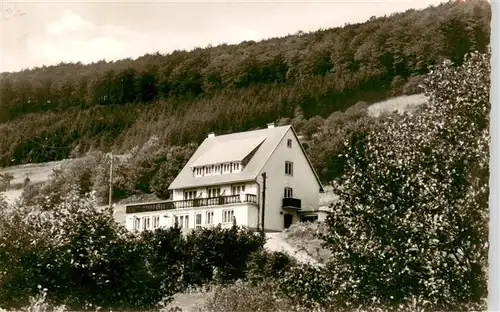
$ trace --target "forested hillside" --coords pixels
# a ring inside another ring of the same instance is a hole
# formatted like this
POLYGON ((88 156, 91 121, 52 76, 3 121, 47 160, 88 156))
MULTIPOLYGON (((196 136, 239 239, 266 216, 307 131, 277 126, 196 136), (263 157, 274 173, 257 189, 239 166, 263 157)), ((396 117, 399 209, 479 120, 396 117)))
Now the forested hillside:
POLYGON ((167 55, 156 54, 146 55, 138 59, 94 63, 89 65, 67 64, 1 74, 0 105, 0 166, 56 160, 83 153, 90 149, 124 151, 144 143, 155 133, 165 145, 181 145, 202 140, 210 130, 219 133, 248 130, 282 118, 293 118, 300 113, 306 119, 317 116, 325 118, 334 112, 344 110, 360 101, 371 103, 393 95, 418 93, 418 85, 431 66, 446 58, 460 64, 465 53, 475 50, 485 52, 489 43, 491 7, 487 1, 449 2, 419 11, 411 10, 385 17, 375 18, 363 23, 260 41, 195 49, 191 51, 176 51, 167 55))

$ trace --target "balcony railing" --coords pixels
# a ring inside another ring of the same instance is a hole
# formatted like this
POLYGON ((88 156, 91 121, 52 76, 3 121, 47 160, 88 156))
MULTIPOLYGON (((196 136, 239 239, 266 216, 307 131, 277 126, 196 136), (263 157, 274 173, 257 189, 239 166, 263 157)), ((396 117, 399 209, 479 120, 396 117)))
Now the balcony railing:
POLYGON ((283 209, 287 209, 300 210, 301 208, 301 200, 296 198, 283 198, 282 201, 282 207, 283 209))
POLYGON ((221 196, 217 197, 205 198, 200 198, 184 200, 173 201, 152 203, 146 203, 142 204, 130 205, 126 207, 126 213, 134 213, 154 211, 177 209, 191 208, 196 207, 204 207, 222 205, 244 203, 248 203, 257 204, 257 196, 253 194, 245 194, 242 201, 242 195, 237 195, 221 196))
POLYGON ((127 205, 126 208, 126 213, 135 213, 151 211, 159 211, 172 209, 172 201, 164 201, 166 202, 161 202, 147 203, 139 204, 127 205))

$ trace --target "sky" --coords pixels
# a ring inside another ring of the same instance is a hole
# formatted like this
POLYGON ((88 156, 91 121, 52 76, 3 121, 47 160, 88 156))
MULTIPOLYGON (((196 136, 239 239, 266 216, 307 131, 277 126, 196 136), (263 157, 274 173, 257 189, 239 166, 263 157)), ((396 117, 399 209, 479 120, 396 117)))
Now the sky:
POLYGON ((76 62, 89 63, 101 60, 111 61, 126 58, 136 58, 147 53, 168 53, 174 50, 188 50, 209 45, 215 46, 222 43, 236 43, 247 40, 256 40, 284 36, 301 31, 306 32, 339 26, 349 23, 363 22, 371 17, 405 11, 411 8, 420 9, 443 2, 434 0, 392 0, 316 1, 312 0, 294 1, 265 1, 261 0, 245 1, 133 1, 54 1, 44 0, 18 1, 0 0, 1 21, 0 52, 0 72, 57 64, 61 62, 76 62))

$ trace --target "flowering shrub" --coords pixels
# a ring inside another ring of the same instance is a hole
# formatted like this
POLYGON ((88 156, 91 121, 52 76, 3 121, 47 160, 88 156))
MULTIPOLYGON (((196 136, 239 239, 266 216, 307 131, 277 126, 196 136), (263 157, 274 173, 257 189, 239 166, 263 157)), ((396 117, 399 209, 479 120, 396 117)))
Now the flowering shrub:
POLYGON ((389 117, 385 119, 355 145, 346 142, 346 173, 335 182, 340 200, 332 204, 333 213, 326 219, 329 230, 323 237, 333 256, 328 272, 337 302, 345 306, 367 305, 377 303, 386 306, 396 306, 413 298, 442 309, 461 310, 464 303, 480 303, 486 294, 488 224, 489 98, 490 54, 473 53, 459 68, 447 61, 431 71, 425 85, 429 103, 418 114, 389 117))
POLYGON ((38 294, 37 279, 38 274, 42 268, 35 266, 28 269, 23 269, 23 266, 30 266, 35 257, 45 257, 53 241, 56 240, 55 235, 56 228, 50 225, 50 217, 47 212, 40 212, 36 209, 32 207, 16 207, 2 202, 0 212, 0 305, 7 305, 13 307, 19 307, 28 302, 30 296, 34 296, 38 294))

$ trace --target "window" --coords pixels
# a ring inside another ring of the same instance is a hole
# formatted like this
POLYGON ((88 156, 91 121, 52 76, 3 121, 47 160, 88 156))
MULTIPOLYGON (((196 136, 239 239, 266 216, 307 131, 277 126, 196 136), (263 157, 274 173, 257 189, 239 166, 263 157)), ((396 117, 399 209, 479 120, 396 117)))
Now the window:
POLYGON ((178 224, 181 229, 184 228, 189 228, 189 215, 182 215, 178 217, 176 215, 175 220, 178 224))
POLYGON ((208 191, 208 197, 211 198, 220 196, 221 190, 221 188, 219 187, 217 188, 209 188, 208 191))
POLYGON ((153 229, 155 229, 159 227, 159 223, 160 217, 158 216, 154 216, 153 219, 153 229))
POLYGON ((139 230, 140 228, 140 223, 141 219, 136 217, 134 217, 134 230, 139 230))
POLYGON ((210 174, 212 171, 212 167, 211 166, 207 166, 206 168, 205 166, 205 174, 210 174))
POLYGON ((143 230, 146 230, 150 228, 150 217, 143 217, 143 230))
POLYGON ((287 141, 287 147, 290 148, 292 147, 292 141, 293 140, 289 139, 287 141))
POLYGON ((286 161, 285 164, 285 174, 288 175, 292 176, 293 174, 293 163, 288 161, 286 161))
POLYGON ((195 170, 196 175, 199 176, 203 175, 203 168, 199 167, 198 166, 195 170))
POLYGON ((230 170, 230 164, 223 164, 223 171, 225 172, 229 172, 230 170))
POLYGON ((186 200, 191 199, 195 199, 197 194, 197 191, 195 190, 191 190, 193 191, 185 191, 184 194, 184 199, 186 200))
POLYGON ((224 210, 223 213, 223 223, 229 223, 233 221, 234 215, 234 210, 224 210))
POLYGON ((245 192, 245 185, 235 185, 233 186, 232 187, 232 195, 237 195, 243 192, 245 192))
POLYGON ((287 198, 292 198, 293 196, 293 189, 289 187, 285 187, 284 190, 284 197, 287 198))
POLYGON ((195 217, 195 228, 201 228, 202 220, 202 215, 201 213, 197 213, 195 217))
POLYGON ((214 212, 212 211, 207 211, 206 214, 206 224, 213 224, 214 222, 214 212))
POLYGON ((216 165, 215 168, 215 172, 220 173, 221 171, 222 166, 220 165, 216 165))
POLYGON ((233 171, 238 171, 240 166, 240 164, 238 163, 233 163, 233 171))

